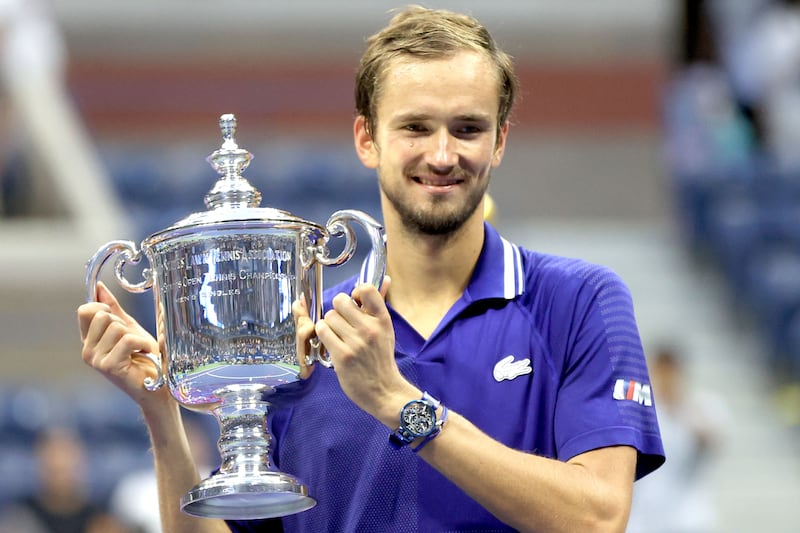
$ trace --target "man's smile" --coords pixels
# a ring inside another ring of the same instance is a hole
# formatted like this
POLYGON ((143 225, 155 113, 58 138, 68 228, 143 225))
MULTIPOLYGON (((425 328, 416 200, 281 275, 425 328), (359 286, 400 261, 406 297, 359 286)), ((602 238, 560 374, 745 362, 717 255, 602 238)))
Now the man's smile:
POLYGON ((464 178, 450 177, 433 177, 413 176, 412 179, 415 182, 428 187, 450 187, 464 182, 464 178))

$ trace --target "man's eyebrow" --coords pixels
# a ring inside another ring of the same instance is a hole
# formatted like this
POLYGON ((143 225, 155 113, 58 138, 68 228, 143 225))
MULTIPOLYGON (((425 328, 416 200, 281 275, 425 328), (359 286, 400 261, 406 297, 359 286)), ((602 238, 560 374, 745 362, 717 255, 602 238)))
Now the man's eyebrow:
POLYGON ((395 116, 392 120, 395 122, 409 122, 422 121, 432 118, 429 114, 413 112, 407 113, 402 113, 395 116))
MULTIPOLYGON (((395 116, 392 120, 394 122, 409 122, 422 121, 430 119, 432 115, 425 113, 410 112, 408 113, 402 113, 395 116)), ((470 113, 468 114, 457 115, 453 120, 464 122, 487 122, 492 120, 493 116, 488 114, 476 113, 470 113)))
POLYGON ((462 115, 456 116, 456 120, 468 122, 486 122, 492 120, 493 116, 488 114, 466 114, 462 115))

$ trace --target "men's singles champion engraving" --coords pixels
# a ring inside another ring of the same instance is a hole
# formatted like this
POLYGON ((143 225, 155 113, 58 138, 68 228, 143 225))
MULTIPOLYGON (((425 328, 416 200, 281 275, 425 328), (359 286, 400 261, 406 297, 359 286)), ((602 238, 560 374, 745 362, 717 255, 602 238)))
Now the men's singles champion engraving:
MULTIPOLYGON (((116 256, 114 272, 122 288, 138 294, 153 288, 159 341, 165 347, 164 360, 153 354, 139 354, 154 363, 157 375, 143 384, 150 391, 167 384, 173 397, 186 408, 210 412, 220 424, 219 448, 222 461, 220 471, 195 486, 181 500, 181 509, 192 515, 231 519, 269 518, 307 510, 316 503, 301 480, 275 469, 270 462, 267 417, 269 408, 302 400, 303 381, 300 377, 292 303, 302 297, 313 321, 321 316, 322 266, 343 264, 353 256, 356 241, 351 222, 363 225, 372 243, 369 280, 379 288, 385 271, 385 246, 382 226, 363 212, 352 210, 335 211, 324 227, 273 208, 259 207, 262 195, 241 175, 253 156, 235 143, 236 118, 232 114, 220 117, 223 144, 207 158, 220 177, 205 199, 208 211, 195 213, 144 240, 139 247, 131 241, 111 241, 99 249, 87 264, 87 297, 92 302, 96 297, 98 278, 106 261, 116 256), (125 276, 125 265, 140 262, 143 256, 149 262, 141 282, 131 283, 125 276), (331 237, 345 236, 345 247, 337 257, 329 257, 327 243, 331 237)), ((304 362, 331 365, 319 342, 311 342, 312 352, 304 362)))

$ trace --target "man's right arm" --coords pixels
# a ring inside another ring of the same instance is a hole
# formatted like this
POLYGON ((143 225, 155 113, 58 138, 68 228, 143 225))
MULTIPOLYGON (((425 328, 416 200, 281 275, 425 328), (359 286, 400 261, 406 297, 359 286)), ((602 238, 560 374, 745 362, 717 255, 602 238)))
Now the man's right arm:
POLYGON ((82 357, 85 362, 130 396, 140 407, 150 435, 158 486, 160 516, 163 530, 172 533, 230 533, 225 521, 191 517, 180 510, 179 500, 183 494, 200 481, 183 425, 179 405, 165 388, 152 392, 142 387, 145 377, 153 377, 154 370, 151 362, 144 358, 136 356, 137 352, 161 353, 158 342, 128 314, 105 286, 98 284, 98 301, 85 304, 78 308, 78 319, 83 346, 82 357))
POLYGON ((178 533, 231 533, 224 521, 218 520, 192 517, 180 511, 180 499, 187 491, 200 482, 200 477, 193 458, 181 417, 177 402, 171 400, 168 405, 154 410, 142 407, 143 415, 150 434, 157 480, 160 516, 163 530, 178 533))

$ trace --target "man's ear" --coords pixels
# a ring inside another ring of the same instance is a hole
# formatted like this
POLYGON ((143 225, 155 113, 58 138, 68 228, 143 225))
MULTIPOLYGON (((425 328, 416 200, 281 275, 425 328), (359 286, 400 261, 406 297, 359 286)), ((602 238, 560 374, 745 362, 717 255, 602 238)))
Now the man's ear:
POLYGON ((364 166, 371 169, 377 168, 378 164, 378 150, 367 125, 367 120, 363 115, 359 115, 354 122, 354 141, 356 153, 358 157, 364 166))

